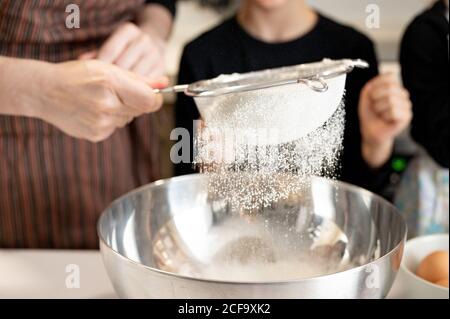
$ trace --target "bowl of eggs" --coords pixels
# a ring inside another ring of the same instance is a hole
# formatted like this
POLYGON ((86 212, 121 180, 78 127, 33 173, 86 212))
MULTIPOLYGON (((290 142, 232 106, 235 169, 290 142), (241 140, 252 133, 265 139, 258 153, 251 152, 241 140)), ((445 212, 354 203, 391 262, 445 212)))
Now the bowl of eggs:
POLYGON ((399 279, 402 283, 403 289, 402 295, 406 298, 416 298, 449 299, 449 293, 448 283, 449 279, 449 234, 436 234, 434 235, 420 236, 407 241, 405 247, 403 260, 401 265, 399 279))

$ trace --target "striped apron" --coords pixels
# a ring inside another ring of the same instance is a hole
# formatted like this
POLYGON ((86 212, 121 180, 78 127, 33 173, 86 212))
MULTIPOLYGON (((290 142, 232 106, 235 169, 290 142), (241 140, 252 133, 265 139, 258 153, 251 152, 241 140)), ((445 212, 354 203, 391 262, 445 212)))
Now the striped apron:
MULTIPOLYGON (((126 127, 117 131, 105 141, 97 144, 72 138, 55 127, 40 120, 16 116, 0 116, 0 248, 97 248, 96 222, 103 209, 115 198, 134 188, 159 178, 158 130, 156 118, 149 114, 135 120, 126 127)), ((59 62, 75 59, 82 53, 98 47, 121 23, 132 20, 137 12, 144 4, 144 0, 1 0, 0 5, 0 55, 5 56, 59 62), (66 29, 66 8, 71 3, 80 7, 80 29, 66 29)))

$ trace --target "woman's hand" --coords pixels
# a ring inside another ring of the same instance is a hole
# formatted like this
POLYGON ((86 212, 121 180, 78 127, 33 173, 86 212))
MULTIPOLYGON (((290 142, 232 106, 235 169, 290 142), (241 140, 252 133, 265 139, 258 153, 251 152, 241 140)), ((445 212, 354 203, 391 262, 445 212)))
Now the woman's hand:
POLYGON ((395 139, 409 124, 412 118, 412 106, 408 93, 399 82, 395 75, 389 73, 377 76, 366 84, 361 93, 359 103, 359 115, 362 138, 362 154, 364 159, 371 167, 376 168, 381 166, 387 161, 391 154, 395 139))
POLYGON ((148 79, 105 62, 94 60, 87 61, 75 61, 56 64, 46 64, 50 70, 46 71, 44 84, 36 92, 32 116, 40 118, 54 125, 73 137, 85 139, 95 142, 105 139, 109 136, 118 128, 124 126, 137 116, 158 110, 162 103, 162 97, 152 93, 152 84, 148 79))
POLYGON ((136 73, 149 78, 158 78, 162 76, 164 72, 164 64, 165 42, 159 35, 155 33, 151 33, 151 28, 147 28, 147 32, 142 31, 139 27, 132 23, 128 22, 118 27, 98 50, 88 52, 80 56, 80 59, 98 59, 102 61, 114 64, 122 68, 136 73))

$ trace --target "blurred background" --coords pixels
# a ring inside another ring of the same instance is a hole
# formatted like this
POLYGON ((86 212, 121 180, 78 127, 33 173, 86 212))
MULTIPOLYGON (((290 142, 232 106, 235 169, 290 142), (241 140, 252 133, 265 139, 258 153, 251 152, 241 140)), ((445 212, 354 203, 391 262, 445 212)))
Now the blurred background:
MULTIPOLYGON (((308 0, 307 2, 320 12, 342 23, 350 25, 369 36, 376 43, 378 57, 381 62, 396 62, 401 37, 408 23, 416 15, 434 1, 428 0, 340 0, 308 0), (365 24, 367 14, 366 9, 369 4, 376 4, 380 9, 380 23, 379 28, 367 28, 365 24)), ((180 0, 177 5, 177 16, 172 36, 168 48, 167 60, 168 73, 176 76, 182 48, 185 44, 206 30, 217 24, 225 17, 233 12, 233 1, 219 0, 180 0), (230 4, 226 7, 220 7, 221 3, 230 4)))

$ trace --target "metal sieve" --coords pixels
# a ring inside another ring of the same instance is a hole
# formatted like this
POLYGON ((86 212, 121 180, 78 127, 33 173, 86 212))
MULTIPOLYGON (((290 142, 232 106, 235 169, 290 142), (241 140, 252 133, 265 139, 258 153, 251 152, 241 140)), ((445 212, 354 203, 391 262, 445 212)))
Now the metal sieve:
POLYGON ((224 130, 233 130, 237 135, 236 143, 256 145, 281 144, 295 141, 305 136, 325 123, 336 111, 343 100, 345 86, 346 74, 356 68, 365 68, 369 66, 365 61, 348 59, 338 60, 325 59, 320 62, 304 64, 239 74, 221 75, 213 79, 201 81, 186 85, 181 85, 154 91, 159 93, 170 92, 183 92, 187 95, 193 97, 206 127, 224 130))
POLYGON ((213 79, 203 80, 189 84, 176 85, 162 89, 155 89, 154 92, 159 93, 182 92, 189 96, 195 97, 206 96, 204 97, 219 96, 225 94, 244 92, 298 83, 304 84, 315 91, 324 92, 329 88, 324 80, 329 79, 351 72, 355 67, 362 68, 368 68, 368 63, 360 59, 353 60, 349 59, 336 60, 324 59, 319 62, 309 63, 245 73, 241 74, 237 73, 225 75, 221 75, 213 79))

